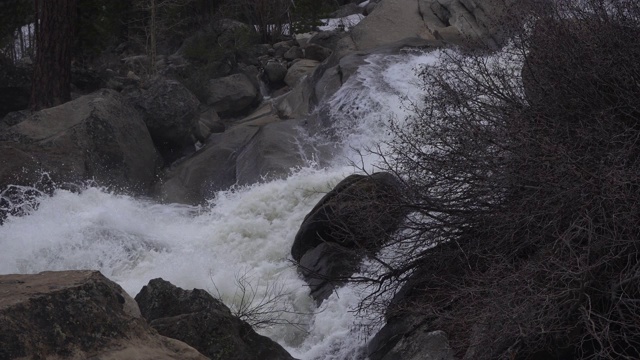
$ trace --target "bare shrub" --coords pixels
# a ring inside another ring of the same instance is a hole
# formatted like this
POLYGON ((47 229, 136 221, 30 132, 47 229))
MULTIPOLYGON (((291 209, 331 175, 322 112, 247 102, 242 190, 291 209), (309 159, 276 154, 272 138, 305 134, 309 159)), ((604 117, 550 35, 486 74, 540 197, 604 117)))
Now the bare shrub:
POLYGON ((298 320, 313 314, 295 309, 290 294, 285 287, 284 283, 277 279, 272 282, 261 282, 253 278, 247 270, 236 275, 235 279, 236 289, 232 295, 226 296, 221 293, 213 281, 212 281, 215 291, 212 295, 229 307, 233 315, 248 323, 253 327, 258 329, 278 325, 288 325, 303 329, 306 324, 298 320))
MULTIPOLYGON (((400 251, 381 253, 390 267, 371 280, 381 288, 394 290, 409 280, 388 316, 411 313, 434 316, 434 325, 448 332, 459 356, 474 359, 576 358, 585 359, 637 359, 640 355, 640 157, 640 62, 640 6, 636 2, 599 0, 574 1, 569 0, 535 6, 525 30, 498 53, 490 55, 443 51, 439 64, 420 73, 425 83, 425 102, 408 124, 393 123, 391 129, 395 136, 384 155, 386 170, 396 173, 406 184, 405 205, 414 211, 392 245, 400 251)), ((375 292, 362 306, 375 303, 381 292, 375 292)))

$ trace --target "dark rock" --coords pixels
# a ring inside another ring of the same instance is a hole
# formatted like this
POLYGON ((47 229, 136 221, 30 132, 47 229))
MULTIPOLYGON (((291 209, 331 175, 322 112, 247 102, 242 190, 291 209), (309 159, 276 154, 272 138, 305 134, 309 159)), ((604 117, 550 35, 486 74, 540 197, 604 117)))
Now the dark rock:
POLYGON ((212 359, 239 360, 290 360, 294 359, 280 345, 267 338, 256 333, 249 324, 232 315, 230 310, 222 303, 203 290, 197 289, 188 291, 179 288, 161 279, 154 279, 148 283, 135 298, 139 305, 142 314, 160 334, 185 342, 212 359))
POLYGON ((138 112, 128 105, 119 94, 111 90, 102 90, 55 107, 35 112, 17 124, 10 127, 0 134, 0 142, 2 161, 0 168, 0 188, 9 184, 28 185, 43 172, 47 173, 55 183, 82 181, 92 179, 102 186, 113 186, 138 193, 145 193, 155 180, 155 173, 161 162, 155 149, 148 131, 138 112))
POLYGON ((208 87, 209 92, 207 104, 214 107, 218 114, 222 116, 234 116, 248 113, 257 105, 260 99, 259 92, 257 88, 251 80, 244 74, 235 74, 226 77, 210 80, 208 87))
POLYGON ((203 360, 207 358, 184 343, 158 335, 141 317, 137 304, 119 286, 95 271, 66 271, 62 272, 45 272, 34 275, 0 275, 0 359, 93 359, 150 360, 154 359, 171 360, 185 359, 203 360))
POLYGON ((321 62, 328 58, 331 54, 333 52, 329 49, 317 44, 308 44, 304 49, 304 54, 305 58, 315 60, 321 62))
POLYGON ((195 143, 196 126, 198 122, 198 108, 200 104, 197 98, 180 82, 161 77, 154 77, 145 84, 145 88, 124 92, 126 100, 142 114, 145 123, 154 142, 167 161, 175 160, 170 154, 195 143))
POLYGON ((295 238, 291 252, 294 259, 298 262, 306 252, 325 242, 338 244, 350 249, 358 249, 362 252, 375 251, 383 242, 387 236, 397 228, 404 217, 404 211, 398 206, 399 182, 392 174, 379 172, 369 176, 361 175, 350 175, 338 184, 320 200, 305 218, 295 238))
POLYGON ((286 66, 277 61, 269 61, 264 68, 265 75, 270 85, 278 85, 284 83, 284 79, 287 73, 287 69, 286 66))
POLYGON ((310 295, 315 300, 318 305, 324 300, 329 297, 335 288, 344 284, 350 275, 355 273, 363 255, 336 244, 328 243, 323 243, 305 253, 299 261, 299 270, 310 289, 310 295))
POLYGON ((371 360, 394 360, 398 359, 407 360, 455 360, 454 353, 449 344, 448 337, 446 333, 440 330, 431 330, 432 324, 426 317, 420 317, 407 316, 400 319, 395 319, 385 325, 370 341, 368 345, 368 358, 371 360))
POLYGON ((319 303, 328 297, 336 286, 341 285, 357 268, 363 258, 376 251, 383 245, 390 234, 397 229, 406 214, 399 205, 399 181, 390 173, 376 173, 369 176, 359 175, 351 175, 339 183, 334 189, 324 196, 305 218, 294 240, 291 252, 293 259, 297 261, 301 272, 310 287, 312 297, 319 303))

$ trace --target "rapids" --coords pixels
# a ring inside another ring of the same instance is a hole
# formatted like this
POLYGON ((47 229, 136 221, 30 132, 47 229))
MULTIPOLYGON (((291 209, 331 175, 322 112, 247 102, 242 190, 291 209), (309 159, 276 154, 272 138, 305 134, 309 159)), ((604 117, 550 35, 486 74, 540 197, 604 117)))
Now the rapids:
POLYGON ((311 160, 307 167, 293 170, 289 178, 221 191, 205 206, 196 207, 174 204, 159 204, 150 200, 114 194, 99 187, 89 187, 78 193, 59 189, 50 196, 42 198, 37 209, 22 217, 9 217, 0 228, 0 274, 17 273, 33 273, 49 270, 96 269, 118 283, 133 297, 150 279, 161 277, 185 289, 202 288, 221 298, 231 309, 242 307, 242 293, 237 285, 244 286, 255 306, 267 298, 276 316, 258 331, 282 344, 293 356, 304 360, 361 359, 360 350, 367 340, 366 320, 351 312, 367 290, 349 285, 338 290, 317 309, 308 295, 308 289, 298 275, 289 254, 293 239, 304 217, 322 196, 346 176, 360 170, 352 164, 372 172, 378 159, 365 150, 380 144, 389 136, 384 123, 390 118, 403 119, 410 113, 408 103, 419 103, 421 91, 415 68, 435 61, 436 56, 412 51, 395 55, 370 55, 366 62, 328 102, 330 116, 342 139, 336 156, 322 169, 311 160))

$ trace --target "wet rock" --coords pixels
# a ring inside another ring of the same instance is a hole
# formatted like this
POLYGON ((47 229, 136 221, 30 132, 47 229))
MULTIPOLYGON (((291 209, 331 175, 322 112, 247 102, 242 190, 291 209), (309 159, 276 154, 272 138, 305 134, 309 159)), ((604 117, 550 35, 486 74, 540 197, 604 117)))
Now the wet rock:
POLYGON ((397 229, 406 214, 399 204, 399 183, 395 177, 388 173, 376 173, 369 176, 359 175, 351 175, 339 183, 336 187, 323 197, 305 218, 295 238, 291 251, 293 259, 299 262, 301 271, 311 287, 311 293, 316 301, 320 302, 329 295, 333 287, 352 274, 358 263, 368 254, 376 251, 383 245, 390 234, 397 229), (314 278, 318 280, 308 281, 314 278))
POLYGON ((319 64, 317 60, 303 59, 298 61, 291 65, 287 72, 286 76, 284 80, 287 85, 291 87, 295 86, 299 83, 301 79, 314 71, 319 64))
POLYGON ((0 168, 0 188, 10 183, 27 185, 43 172, 48 173, 54 182, 77 182, 91 179, 104 186, 110 186, 139 193, 145 193, 155 180, 155 173, 161 162, 147 129, 139 113, 126 103, 119 93, 111 90, 102 90, 58 106, 32 113, 24 120, 0 133, 0 146, 5 154, 10 153, 17 156, 8 156, 3 159, 4 163, 0 168))
POLYGON ((305 165, 305 158, 310 156, 311 149, 301 141, 302 135, 299 128, 300 120, 286 120, 288 121, 274 122, 260 127, 259 130, 239 155, 236 164, 237 184, 245 185, 287 177, 294 168, 305 165))
POLYGON ((161 77, 154 77, 146 83, 144 88, 132 91, 124 92, 126 100, 142 114, 145 123, 154 142, 166 158, 171 153, 193 144, 195 142, 198 119, 198 108, 201 102, 183 85, 177 81, 161 77))
POLYGON ((328 298, 337 287, 344 285, 346 281, 356 270, 362 259, 362 255, 352 250, 337 244, 327 243, 322 243, 304 254, 301 258, 298 265, 300 272, 310 289, 310 296, 315 300, 318 305, 324 300, 328 298))
POLYGON ((122 288, 95 271, 65 271, 61 272, 45 272, 33 275, 0 275, 0 359, 69 359, 150 360, 154 359, 165 360, 203 360, 207 358, 185 343, 159 335, 141 317, 137 304, 122 288))
POLYGON ((186 159, 165 170, 162 181, 158 186, 157 192, 160 199, 166 202, 172 202, 190 204, 200 204, 214 196, 215 192, 227 189, 236 183, 236 161, 238 154, 257 132, 259 128, 248 126, 238 126, 219 134, 213 134, 209 137, 205 146, 186 159))
POLYGON ((252 108, 256 106, 260 99, 259 92, 257 88, 251 80, 244 74, 234 74, 226 77, 210 80, 208 87, 208 95, 207 104, 214 107, 218 114, 222 116, 234 116, 248 113, 252 108))
POLYGON ((149 282, 135 298, 139 305, 142 315, 160 334, 185 342, 212 359, 239 360, 294 360, 278 343, 256 333, 249 324, 232 315, 230 309, 202 289, 184 290, 173 285, 161 279, 154 279, 149 282))
POLYGON ((216 191, 225 190, 236 184, 246 185, 286 176, 294 167, 303 165, 306 154, 300 152, 306 148, 300 142, 298 128, 299 121, 293 120, 282 122, 274 115, 266 111, 263 115, 248 119, 243 123, 232 127, 224 133, 211 135, 204 147, 190 157, 172 167, 165 172, 164 179, 158 188, 158 195, 163 201, 193 204, 199 204, 214 197, 216 191))

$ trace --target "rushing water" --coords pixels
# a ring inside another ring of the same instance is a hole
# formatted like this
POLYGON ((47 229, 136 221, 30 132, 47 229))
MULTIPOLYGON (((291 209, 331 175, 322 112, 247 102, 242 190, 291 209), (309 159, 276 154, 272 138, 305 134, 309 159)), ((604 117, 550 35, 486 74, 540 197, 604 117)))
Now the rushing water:
POLYGON ((331 117, 343 136, 339 153, 328 168, 318 168, 312 164, 291 174, 288 178, 218 193, 208 206, 196 207, 173 204, 158 204, 151 201, 113 194, 99 188, 88 188, 80 193, 58 190, 51 196, 42 199, 37 209, 26 216, 9 218, 0 228, 0 273, 34 273, 47 270, 96 269, 119 284, 133 297, 150 279, 161 277, 180 287, 206 289, 232 307, 238 307, 242 297, 239 285, 244 286, 246 293, 255 294, 254 305, 266 300, 273 300, 275 323, 259 330, 283 345, 295 357, 302 359, 358 359, 358 350, 365 342, 366 336, 358 325, 362 320, 350 312, 363 296, 363 290, 353 286, 342 287, 317 309, 308 295, 308 290, 289 259, 291 244, 304 216, 333 185, 356 170, 349 163, 354 162, 372 170, 377 159, 371 155, 361 156, 359 151, 378 144, 388 136, 383 122, 392 117, 402 119, 407 116, 406 101, 419 102, 420 90, 414 69, 422 64, 433 62, 435 56, 417 53, 405 53, 398 55, 372 55, 329 102, 331 117))

